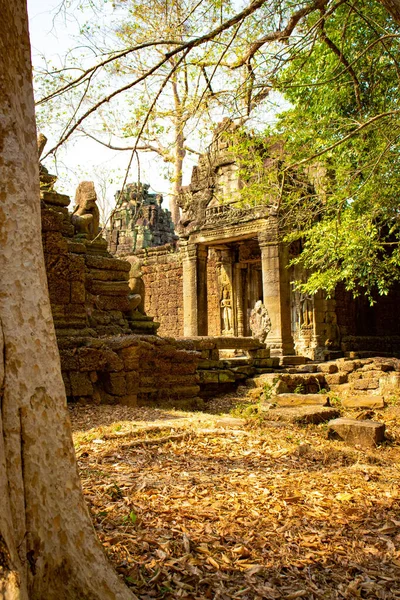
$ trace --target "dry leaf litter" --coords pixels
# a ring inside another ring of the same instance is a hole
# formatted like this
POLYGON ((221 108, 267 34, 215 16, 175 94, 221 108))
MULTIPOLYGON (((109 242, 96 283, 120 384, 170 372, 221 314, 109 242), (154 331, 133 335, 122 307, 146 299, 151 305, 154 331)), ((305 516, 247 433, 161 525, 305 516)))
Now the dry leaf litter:
POLYGON ((352 448, 340 442, 326 440, 326 426, 278 424, 259 419, 241 420, 215 414, 229 411, 239 400, 232 395, 210 402, 208 413, 192 413, 163 409, 73 405, 70 409, 76 450, 84 492, 98 535, 109 558, 136 598, 142 600, 159 599, 212 600, 307 599, 400 598, 400 507, 399 502, 400 410, 393 406, 373 416, 386 422, 390 442, 370 451, 352 448))

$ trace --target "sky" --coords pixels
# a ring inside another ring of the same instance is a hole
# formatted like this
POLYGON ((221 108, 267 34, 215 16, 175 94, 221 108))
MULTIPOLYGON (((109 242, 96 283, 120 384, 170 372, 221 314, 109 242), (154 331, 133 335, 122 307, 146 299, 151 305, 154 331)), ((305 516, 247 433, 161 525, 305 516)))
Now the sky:
MULTIPOLYGON (((111 206, 116 191, 121 188, 130 157, 131 152, 118 152, 112 151, 87 138, 81 139, 66 150, 57 172, 59 179, 56 185, 58 191, 69 194, 73 200, 77 184, 84 179, 94 180, 98 188, 98 196, 100 191, 99 172, 102 179, 105 175, 110 182, 105 193, 111 206)), ((41 54, 54 60, 75 45, 75 37, 79 32, 79 19, 84 20, 84 13, 75 13, 66 17, 61 13, 57 15, 61 0, 28 0, 28 6, 33 65, 39 64, 41 54)), ((163 176, 159 165, 147 154, 141 156, 141 181, 150 184, 152 190, 164 194, 164 207, 168 207, 168 201, 167 194, 170 186, 163 176)), ((128 181, 134 181, 138 178, 134 161, 128 181)), ((48 149, 52 141, 56 141, 51 132, 43 129, 42 133, 48 138, 48 149)), ((54 165, 45 161, 45 165, 54 173, 55 169, 54 165)))

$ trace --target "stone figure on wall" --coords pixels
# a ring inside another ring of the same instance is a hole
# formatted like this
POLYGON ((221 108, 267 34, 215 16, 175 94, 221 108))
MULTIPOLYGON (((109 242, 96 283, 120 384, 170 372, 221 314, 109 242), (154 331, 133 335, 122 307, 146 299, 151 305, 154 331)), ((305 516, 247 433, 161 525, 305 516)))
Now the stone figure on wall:
POLYGON ((222 330, 223 335, 233 335, 233 326, 232 303, 229 289, 224 286, 222 293, 222 298, 220 304, 221 308, 222 330))
POLYGON ((271 321, 269 317, 268 312, 261 300, 258 300, 255 304, 253 309, 250 314, 250 327, 253 337, 264 343, 271 329, 271 321))
POLYGON ((100 219, 99 214, 99 210, 96 203, 97 199, 97 195, 95 190, 94 183, 90 181, 84 181, 79 183, 76 191, 75 200, 75 208, 71 217, 71 221, 75 229, 75 234, 84 235, 87 239, 92 240, 98 235, 99 229, 99 223, 100 219))
POLYGON ((126 258, 127 262, 129 262, 131 266, 129 274, 129 282, 130 293, 128 297, 129 298, 131 315, 137 311, 142 314, 145 314, 144 304, 145 300, 145 286, 142 277, 141 266, 139 261, 134 255, 126 258))
POLYGON ((300 329, 311 328, 313 325, 314 320, 313 313, 313 302, 312 297, 306 294, 301 294, 300 297, 299 323, 300 329))

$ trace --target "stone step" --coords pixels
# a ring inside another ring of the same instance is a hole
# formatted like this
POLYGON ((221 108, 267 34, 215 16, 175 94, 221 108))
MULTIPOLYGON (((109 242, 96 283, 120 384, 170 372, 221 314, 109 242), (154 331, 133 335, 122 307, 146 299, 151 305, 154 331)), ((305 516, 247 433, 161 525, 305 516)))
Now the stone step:
POLYGON ((282 366, 295 365, 301 365, 306 363, 306 359, 304 356, 292 355, 285 355, 280 358, 280 363, 282 366))
POLYGON ((272 408, 263 410, 263 414, 267 420, 277 421, 281 421, 298 424, 317 424, 329 421, 338 417, 340 413, 337 409, 331 407, 327 407, 312 405, 307 406, 297 406, 272 408))
POLYGON ((376 421, 368 420, 360 420, 348 418, 338 418, 328 422, 328 437, 332 439, 339 439, 353 445, 358 445, 364 447, 371 448, 384 441, 385 437, 385 424, 376 421))
POLYGON ((380 409, 385 407, 385 401, 383 396, 377 395, 368 394, 362 395, 361 394, 357 395, 350 394, 342 397, 341 400, 341 404, 346 408, 367 408, 380 409))
POLYGON ((329 394, 307 394, 289 393, 284 394, 279 394, 272 396, 270 401, 276 404, 281 407, 298 406, 314 405, 315 406, 329 406, 329 394))

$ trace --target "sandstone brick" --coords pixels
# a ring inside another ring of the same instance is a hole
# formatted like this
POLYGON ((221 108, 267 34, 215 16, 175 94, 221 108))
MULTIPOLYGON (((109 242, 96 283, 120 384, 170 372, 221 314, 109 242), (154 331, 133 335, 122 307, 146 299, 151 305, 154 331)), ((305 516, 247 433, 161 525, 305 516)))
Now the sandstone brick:
POLYGON ((129 302, 128 297, 120 296, 115 297, 113 296, 99 296, 94 299, 95 304, 98 309, 107 311, 108 310, 118 310, 124 312, 129 312, 129 302))
POLYGON ((127 391, 126 378, 124 373, 116 373, 112 372, 102 374, 102 380, 104 384, 104 388, 106 392, 114 396, 127 396, 127 391))
POLYGON ((69 373, 71 388, 71 395, 76 397, 83 396, 91 396, 93 393, 93 385, 89 377, 88 373, 72 371, 69 373))
POLYGON ((130 346, 132 347, 125 348, 119 351, 118 353, 123 362, 125 370, 129 371, 131 370, 135 370, 138 368, 139 362, 140 348, 137 346, 130 346))
POLYGON ((362 379, 355 381, 352 385, 353 389, 358 390, 363 390, 378 389, 379 387, 379 380, 375 378, 370 378, 368 379, 362 379))
POLYGON ((350 394, 343 397, 341 401, 342 405, 347 408, 368 408, 379 409, 384 408, 385 404, 383 396, 377 395, 367 394, 363 395, 359 394, 359 395, 350 394))
POLYGON ((129 371, 125 373, 126 383, 126 389, 128 393, 129 394, 136 393, 139 387, 140 378, 139 374, 137 370, 132 370, 134 371, 129 371))
POLYGON ((62 370, 65 371, 78 370, 79 366, 78 365, 78 358, 76 354, 76 349, 60 349, 60 357, 62 370))
POLYGON ((322 363, 317 366, 317 371, 329 374, 334 374, 338 372, 338 367, 336 363, 334 362, 325 362, 327 363, 322 363))
POLYGON ((353 445, 359 445, 363 447, 374 447, 378 444, 384 441, 385 435, 385 424, 380 422, 365 420, 359 420, 347 418, 338 418, 328 423, 328 436, 332 438, 336 437, 344 441, 353 445))
POLYGON ((71 293, 71 302, 73 303, 84 304, 85 302, 86 296, 86 292, 84 283, 79 281, 72 281, 71 284, 70 295, 71 293))
POLYGON ((118 271, 129 272, 130 268, 130 264, 126 261, 123 261, 119 259, 105 257, 92 255, 86 255, 86 265, 90 268, 104 270, 118 271))
POLYGON ((137 394, 129 394, 124 396, 120 396, 119 400, 119 404, 134 407, 138 405, 138 399, 137 394))
POLYGON ((329 406, 329 394, 308 394, 288 393, 279 394, 271 397, 271 402, 275 403, 279 406, 303 406, 307 405, 322 406, 329 406))
POLYGON ((340 385, 348 382, 348 374, 339 372, 339 373, 330 374, 326 374, 325 377, 326 383, 329 385, 340 385))

